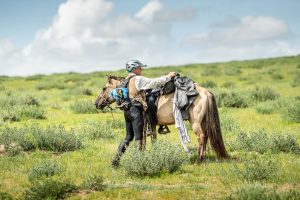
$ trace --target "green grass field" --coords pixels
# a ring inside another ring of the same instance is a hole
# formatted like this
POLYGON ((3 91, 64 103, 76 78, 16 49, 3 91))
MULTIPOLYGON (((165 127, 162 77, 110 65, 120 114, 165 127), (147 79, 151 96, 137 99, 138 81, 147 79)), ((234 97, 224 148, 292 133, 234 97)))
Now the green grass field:
MULTIPOLYGON (((12 77, 0 76, 0 199, 29 199, 46 198, 47 194, 54 193, 52 198, 85 199, 273 199, 300 199, 300 177, 300 67, 300 56, 206 64, 192 64, 183 66, 150 68, 143 71, 145 77, 157 77, 172 71, 178 72, 183 76, 188 76, 214 93, 217 99, 225 144, 231 158, 224 161, 218 160, 209 146, 207 160, 200 164, 194 164, 197 142, 194 134, 189 127, 192 143, 187 146, 194 151, 192 157, 173 173, 163 171, 157 176, 131 176, 122 165, 119 169, 111 168, 110 163, 119 143, 125 136, 125 131, 122 111, 116 110, 111 114, 110 110, 98 111, 94 108, 94 102, 106 82, 106 74, 125 76, 126 70, 110 72, 97 72, 86 74, 72 73, 45 75, 38 75, 26 77, 12 77), (92 176, 102 179, 94 182, 102 189, 92 188, 92 176)), ((178 146, 180 142, 176 128, 171 126, 171 133, 164 135, 158 135, 158 140, 162 140, 178 146)))

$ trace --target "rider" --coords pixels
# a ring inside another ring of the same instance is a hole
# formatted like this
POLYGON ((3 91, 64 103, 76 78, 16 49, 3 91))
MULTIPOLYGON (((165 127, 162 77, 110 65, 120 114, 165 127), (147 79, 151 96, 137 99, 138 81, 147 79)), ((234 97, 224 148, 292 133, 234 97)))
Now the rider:
POLYGON ((135 140, 139 148, 142 149, 143 131, 144 124, 143 111, 146 111, 147 107, 145 96, 145 90, 157 88, 162 86, 172 78, 176 76, 176 72, 171 72, 167 75, 163 76, 159 78, 152 79, 141 76, 143 68, 147 66, 136 60, 131 60, 126 63, 126 69, 129 73, 126 79, 130 79, 128 84, 128 88, 130 88, 129 93, 129 97, 132 103, 130 109, 124 111, 124 115, 126 124, 126 137, 121 143, 118 148, 115 156, 112 162, 112 166, 115 167, 119 166, 120 159, 121 155, 125 152, 126 148, 135 136, 135 140))

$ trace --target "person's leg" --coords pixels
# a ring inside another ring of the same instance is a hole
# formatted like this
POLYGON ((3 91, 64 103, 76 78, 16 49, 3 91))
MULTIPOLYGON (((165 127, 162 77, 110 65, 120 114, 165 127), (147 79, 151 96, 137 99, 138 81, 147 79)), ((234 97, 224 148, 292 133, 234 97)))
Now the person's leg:
POLYGON ((132 124, 130 114, 130 110, 124 112, 124 116, 126 125, 126 135, 125 139, 121 142, 118 148, 115 156, 113 160, 112 161, 112 166, 115 167, 119 166, 120 160, 120 158, 124 152, 125 152, 127 147, 133 139, 134 137, 134 133, 132 124))
POLYGON ((133 106, 131 110, 132 127, 133 129, 135 140, 137 144, 139 149, 141 149, 144 147, 142 146, 143 134, 144 123, 143 114, 143 109, 141 107, 133 106))

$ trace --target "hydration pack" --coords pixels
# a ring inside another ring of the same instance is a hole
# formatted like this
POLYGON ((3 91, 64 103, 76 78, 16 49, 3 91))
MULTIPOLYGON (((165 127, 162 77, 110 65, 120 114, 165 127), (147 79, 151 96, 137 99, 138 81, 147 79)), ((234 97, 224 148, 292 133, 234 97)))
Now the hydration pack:
POLYGON ((136 75, 132 75, 134 76, 131 76, 123 82, 116 88, 111 91, 110 96, 112 96, 114 98, 118 108, 125 111, 130 109, 131 105, 132 105, 131 101, 129 97, 129 93, 128 84, 131 78, 132 78, 136 75))

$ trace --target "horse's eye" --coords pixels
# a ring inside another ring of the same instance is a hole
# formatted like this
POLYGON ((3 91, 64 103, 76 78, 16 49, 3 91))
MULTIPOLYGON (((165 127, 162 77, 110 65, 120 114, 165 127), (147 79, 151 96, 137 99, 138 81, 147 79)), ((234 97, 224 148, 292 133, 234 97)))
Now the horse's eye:
POLYGON ((103 87, 103 90, 106 90, 107 88, 108 87, 103 87))

